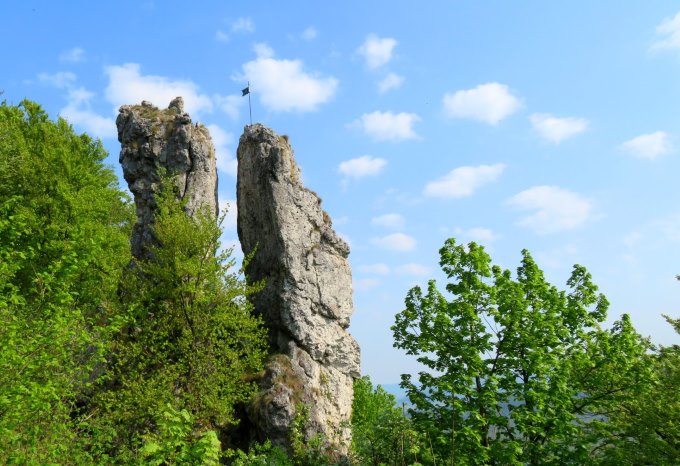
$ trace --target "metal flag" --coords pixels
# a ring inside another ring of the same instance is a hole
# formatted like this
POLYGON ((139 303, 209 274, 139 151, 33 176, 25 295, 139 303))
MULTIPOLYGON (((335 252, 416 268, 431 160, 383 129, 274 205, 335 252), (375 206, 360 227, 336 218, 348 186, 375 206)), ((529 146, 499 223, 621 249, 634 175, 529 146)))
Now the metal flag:
POLYGON ((242 90, 242 96, 244 96, 250 94, 250 91, 249 86, 243 89, 242 90))

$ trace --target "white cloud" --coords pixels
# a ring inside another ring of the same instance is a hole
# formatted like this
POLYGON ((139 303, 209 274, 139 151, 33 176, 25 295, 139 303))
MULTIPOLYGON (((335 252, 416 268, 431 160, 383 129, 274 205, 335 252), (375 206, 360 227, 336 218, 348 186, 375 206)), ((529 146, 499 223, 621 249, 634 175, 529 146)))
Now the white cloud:
POLYGON ((493 82, 479 85, 473 89, 461 90, 451 93, 446 93, 443 98, 444 111, 447 116, 458 118, 467 118, 484 122, 491 125, 495 125, 502 120, 522 108, 522 103, 520 99, 512 94, 506 85, 493 82))
POLYGON ((228 42, 229 40, 229 35, 223 31, 222 30, 218 30, 215 35, 215 39, 220 42, 228 42))
POLYGON ((59 56, 59 61, 69 63, 76 63, 80 62, 84 60, 85 52, 81 47, 76 47, 69 50, 62 52, 59 56))
POLYGON ((372 289, 376 287, 380 284, 379 280, 372 278, 366 278, 364 279, 354 280, 353 285, 355 291, 367 291, 372 289))
POLYGON ((166 77, 153 75, 141 75, 140 70, 140 65, 133 63, 128 64, 105 67, 105 72, 108 76, 109 83, 105 90, 106 97, 116 108, 125 104, 138 104, 145 100, 149 101, 160 108, 165 108, 176 96, 182 96, 185 104, 185 109, 192 117, 196 117, 202 112, 211 112, 213 105, 209 96, 200 93, 197 85, 190 80, 172 80, 166 77))
POLYGON ((378 89, 380 93, 384 93, 390 90, 397 89, 402 85, 404 81, 403 77, 394 73, 389 73, 385 78, 378 83, 378 89))
POLYGON ((305 40, 310 41, 316 38, 318 34, 317 30, 313 27, 309 26, 311 27, 307 27, 303 32, 302 31, 301 38, 305 40))
POLYGON ((386 264, 381 263, 372 264, 361 265, 356 269, 360 272, 365 273, 381 275, 385 275, 389 274, 390 270, 386 264))
POLYGON ((69 72, 59 72, 54 74, 42 73, 38 75, 38 80, 43 83, 53 86, 60 89, 65 89, 67 93, 66 96, 67 103, 65 107, 61 109, 59 113, 63 117, 71 124, 85 131, 91 136, 103 139, 117 137, 117 131, 114 119, 104 117, 91 110, 91 101, 95 94, 82 87, 75 87, 76 79, 76 75, 69 72))
POLYGON ((379 174, 387 164, 386 159, 376 158, 366 155, 360 157, 341 162, 338 167, 338 171, 347 177, 354 178, 358 178, 375 175, 379 174))
POLYGON ((403 252, 413 250, 416 246, 417 243, 415 239, 408 235, 401 233, 394 233, 383 237, 372 238, 371 243, 384 249, 403 252))
POLYGON ((374 34, 370 34, 362 45, 357 49, 357 53, 363 56, 368 67, 372 69, 378 68, 386 64, 391 60, 394 48, 397 44, 396 40, 392 38, 380 38, 374 34))
POLYGON ((234 177, 237 177, 237 161, 231 154, 229 147, 234 141, 232 134, 224 131, 218 126, 214 124, 207 125, 207 126, 214 144, 216 152, 216 163, 219 170, 234 177))
POLYGON ((61 116, 74 125, 83 128, 86 132, 92 136, 104 139, 117 137, 117 131, 115 121, 111 118, 104 117, 91 110, 90 105, 90 101, 94 94, 82 88, 73 88, 68 90, 68 103, 60 112, 61 116))
POLYGON ((75 83, 77 78, 75 74, 70 72, 58 72, 53 74, 43 73, 39 73, 38 78, 39 82, 53 86, 60 89, 67 88, 71 88, 75 83))
POLYGON ((643 134, 621 144, 621 148, 625 151, 637 157, 649 159, 654 159, 660 156, 673 152, 673 147, 669 135, 661 130, 653 133, 643 134))
POLYGON ((651 45, 651 50, 680 49, 680 12, 673 17, 664 19, 656 28, 656 34, 660 38, 651 45))
POLYGON ((431 273, 431 269, 423 265, 415 263, 407 263, 409 264, 404 264, 397 267, 396 270, 397 273, 402 275, 421 276, 426 276, 431 273))
POLYGON ((541 137, 553 143, 558 144, 564 140, 574 136, 587 130, 589 123, 585 118, 564 117, 560 118, 548 114, 538 113, 534 113, 529 118, 534 129, 539 133, 541 137))
POLYGON ((350 126, 356 126, 361 128, 368 135, 379 141, 393 141, 395 142, 412 139, 417 139, 418 135, 414 132, 413 125, 421 119, 417 114, 404 112, 398 113, 376 111, 375 112, 364 114, 350 126))
POLYGON ((488 228, 482 227, 474 227, 469 229, 455 228, 454 230, 454 234, 465 238, 469 240, 484 244, 489 244, 493 242, 499 238, 499 235, 492 230, 488 228))
POLYGON ((513 196, 506 201, 509 205, 521 211, 535 211, 519 220, 518 224, 528 228, 539 234, 543 234, 573 229, 585 223, 589 218, 592 212, 593 206, 591 201, 580 194, 555 186, 535 186, 513 196))
POLYGON ((291 111, 305 112, 317 110, 320 105, 326 103, 334 96, 339 81, 332 77, 323 77, 309 73, 304 70, 302 61, 298 60, 273 59, 273 49, 263 44, 257 44, 256 49, 257 58, 242 65, 243 75, 234 78, 243 81, 249 80, 254 95, 259 95, 261 101, 269 110, 282 112, 291 111))
POLYGON ((380 216, 374 217, 370 220, 372 225, 378 226, 390 229, 397 230, 403 228, 405 222, 403 216, 396 214, 386 214, 380 216))
POLYGON ((254 32, 255 28, 254 24, 250 18, 244 18, 239 18, 231 24, 231 32, 254 32))
POLYGON ((233 120, 238 120, 240 113, 240 108, 245 104, 246 100, 239 94, 231 94, 233 95, 224 96, 218 95, 214 96, 214 100, 216 105, 233 120))
POLYGON ((258 58, 270 58, 274 57, 275 53, 272 47, 265 43, 257 43, 253 45, 253 50, 258 58))
POLYGON ((219 200, 220 214, 224 214, 226 211, 226 216, 224 220, 223 227, 225 231, 235 231, 237 226, 237 202, 235 199, 221 198, 219 200))
POLYGON ((505 168, 504 164, 499 163, 492 165, 466 166, 456 168, 443 177, 428 183, 423 191, 426 196, 454 199, 466 197, 472 195, 477 188, 494 181, 501 175, 505 168))

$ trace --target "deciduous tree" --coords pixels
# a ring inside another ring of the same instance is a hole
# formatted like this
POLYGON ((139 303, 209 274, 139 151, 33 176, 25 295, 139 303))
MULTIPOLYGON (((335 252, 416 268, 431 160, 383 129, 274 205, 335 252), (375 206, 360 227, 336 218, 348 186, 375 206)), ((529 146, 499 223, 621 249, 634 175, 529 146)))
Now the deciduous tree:
POLYGON ((608 301, 598 291, 585 267, 575 265, 564 292, 549 284, 528 251, 522 251, 522 260, 515 277, 508 271, 492 265, 489 255, 478 244, 458 245, 450 238, 440 251, 440 265, 450 281, 445 287, 450 295, 449 299, 437 289, 435 281, 429 281, 426 293, 419 287, 412 288, 406 297, 406 309, 398 314, 394 327, 395 346, 418 358, 425 368, 414 381, 410 374, 402 375, 402 383, 414 407, 411 412, 414 422, 434 439, 439 460, 448 464, 556 464, 586 464, 592 450, 600 441, 590 423, 603 417, 610 408, 633 392, 647 372, 643 356, 648 346, 635 331, 625 315, 608 330, 600 327, 606 316, 608 301))

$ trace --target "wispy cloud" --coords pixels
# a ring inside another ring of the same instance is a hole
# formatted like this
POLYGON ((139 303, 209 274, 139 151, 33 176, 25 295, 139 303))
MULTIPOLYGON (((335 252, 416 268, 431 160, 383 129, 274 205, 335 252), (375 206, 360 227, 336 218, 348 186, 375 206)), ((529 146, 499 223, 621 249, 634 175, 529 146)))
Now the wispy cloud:
POLYGON ((59 61, 63 63, 77 63, 83 61, 85 57, 85 50, 79 47, 74 48, 70 49, 63 52, 59 55, 59 61))
POLYGON ((443 177, 430 182, 425 186, 424 195, 432 197, 447 198, 453 199, 466 197, 472 195, 476 189, 486 184, 493 182, 499 178, 505 168, 504 164, 499 163, 492 165, 466 166, 456 168, 443 177))
POLYGON ((363 279, 354 280, 353 285, 354 290, 359 292, 363 292, 368 291, 377 287, 380 283, 380 281, 374 278, 365 278, 363 279))
POLYGON ((417 242, 413 237, 402 233, 394 233, 383 237, 376 237, 371 239, 371 243, 383 249, 402 252, 410 251, 416 248, 417 242))
POLYGON ((338 172, 349 178, 359 178, 367 176, 371 176, 379 174, 388 163, 385 159, 373 157, 366 155, 360 157, 341 162, 338 167, 338 172))
POLYGON ((665 50, 680 50, 680 12, 671 18, 665 18, 656 28, 657 40, 652 44, 651 49, 652 51, 665 50))
POLYGON ((257 58, 242 65, 243 74, 234 78, 243 81, 249 80, 254 94, 259 95, 261 103, 271 111, 280 112, 306 112, 318 110, 319 106, 329 101, 335 94, 338 84, 338 80, 332 77, 323 77, 305 70, 302 61, 298 60, 275 59, 273 51, 270 47, 259 43, 256 49, 257 58))
POLYGON ((404 80, 403 76, 398 75, 394 73, 389 73, 385 78, 378 82, 378 90, 381 94, 400 87, 403 84, 404 80))
POLYGON ((431 271, 429 267, 416 263, 408 263, 396 267, 395 271, 399 274, 403 275, 416 276, 421 277, 430 275, 431 271))
POLYGON ((455 118, 464 118, 471 119, 494 125, 522 108, 522 101, 510 92, 508 86, 494 82, 479 85, 474 88, 445 94, 443 98, 444 111, 447 116, 455 118))
POLYGON ((77 79, 77 77, 74 73, 70 72, 58 72, 53 74, 43 73, 38 74, 38 81, 44 84, 50 85, 60 89, 72 87, 75 83, 77 79))
POLYGON ((455 235, 468 240, 483 244, 488 245, 495 241, 499 238, 499 235, 489 228, 481 227, 475 227, 467 229, 456 227, 458 228, 454 228, 454 233, 455 235))
POLYGON ((215 34, 215 39, 220 42, 228 42, 229 40, 229 34, 228 34, 222 30, 217 30, 215 34))
POLYGON ((250 18, 241 17, 231 23, 231 31, 236 33, 237 32, 244 32, 251 33, 255 31, 255 26, 253 22, 250 18))
POLYGON ((315 39, 318 35, 318 31, 313 27, 310 26, 305 29, 301 34, 301 38, 304 40, 310 41, 315 39))
POLYGON ((587 130, 589 123, 585 118, 565 117, 556 117, 550 114, 538 113, 534 113, 529 118, 535 131, 544 139, 550 142, 557 144, 567 139, 577 135, 587 130))
POLYGON ((371 224, 377 226, 394 230, 398 230, 404 227, 405 221, 402 215, 392 213, 374 217, 371 220, 371 224))
POLYGON ((653 133, 643 134, 621 144, 620 149, 637 157, 648 159, 655 159, 661 156, 672 153, 674 149, 669 135, 661 130, 653 133))
POLYGON ((360 272, 370 274, 382 275, 386 275, 390 273, 390 268, 386 264, 380 263, 374 264, 367 264, 358 266, 357 269, 360 272))
POLYGON ((413 127, 416 122, 420 121, 420 117, 414 113, 399 112, 399 113, 375 111, 371 113, 363 114, 359 119, 354 121, 351 125, 362 129, 366 134, 379 141, 387 141, 398 142, 411 139, 417 139, 418 137, 413 127))
POLYGON ((592 201, 577 193, 555 186, 535 186, 513 196, 506 201, 509 206, 521 211, 529 211, 534 212, 521 218, 518 224, 532 230, 539 235, 573 229, 582 225, 590 218, 593 210, 593 205, 592 201))
POLYGON ((357 49, 357 53, 363 56, 368 67, 372 69, 378 68, 388 63, 392 58, 393 51, 397 44, 397 41, 393 38, 381 38, 374 34, 370 34, 362 45, 357 49))

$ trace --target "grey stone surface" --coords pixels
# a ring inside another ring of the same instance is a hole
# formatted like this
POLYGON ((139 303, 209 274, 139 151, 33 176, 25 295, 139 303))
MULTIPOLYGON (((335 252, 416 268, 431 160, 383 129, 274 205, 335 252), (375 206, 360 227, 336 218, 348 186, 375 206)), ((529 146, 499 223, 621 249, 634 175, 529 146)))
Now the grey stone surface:
POLYGON ((266 280, 266 287, 254 297, 255 310, 263 316, 269 331, 270 344, 275 352, 260 383, 261 392, 248 411, 260 438, 268 438, 278 444, 288 446, 290 427, 301 404, 309 407, 309 417, 305 431, 307 439, 321 433, 336 452, 345 453, 350 441, 349 422, 353 397, 353 379, 360 375, 360 354, 358 344, 347 330, 353 309, 351 268, 348 261, 349 247, 333 230, 330 217, 322 210, 320 197, 302 185, 300 173, 287 138, 259 124, 246 126, 238 147, 238 177, 237 186, 238 234, 244 254, 255 253, 246 270, 248 281, 266 280))
POLYGON ((216 161, 214 148, 208 129, 199 123, 193 124, 189 115, 184 112, 183 98, 177 97, 171 101, 168 109, 158 109, 146 100, 139 105, 125 105, 121 107, 116 121, 121 149, 119 160, 126 180, 135 200, 137 219, 131 241, 133 255, 138 258, 148 258, 148 246, 154 241, 151 228, 154 220, 156 206, 154 196, 158 191, 161 171, 171 174, 178 189, 178 195, 187 201, 185 209, 188 215, 193 215, 199 208, 207 208, 214 216, 218 215, 216 161))

